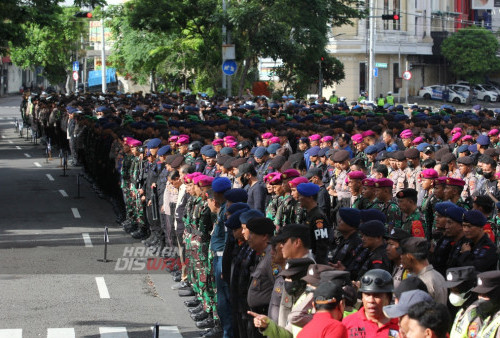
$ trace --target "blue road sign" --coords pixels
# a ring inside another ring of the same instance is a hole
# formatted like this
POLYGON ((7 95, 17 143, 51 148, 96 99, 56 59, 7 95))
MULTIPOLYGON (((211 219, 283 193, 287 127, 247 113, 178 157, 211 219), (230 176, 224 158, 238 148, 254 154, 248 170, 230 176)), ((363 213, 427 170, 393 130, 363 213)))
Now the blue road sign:
POLYGON ((233 60, 227 60, 223 63, 222 67, 224 74, 229 75, 229 76, 235 74, 235 73, 237 70, 237 65, 235 61, 233 60))
POLYGON ((79 63, 80 62, 77 61, 73 62, 73 71, 79 71, 79 63))
POLYGON ((373 71, 373 75, 374 77, 378 77, 378 67, 375 67, 373 71))

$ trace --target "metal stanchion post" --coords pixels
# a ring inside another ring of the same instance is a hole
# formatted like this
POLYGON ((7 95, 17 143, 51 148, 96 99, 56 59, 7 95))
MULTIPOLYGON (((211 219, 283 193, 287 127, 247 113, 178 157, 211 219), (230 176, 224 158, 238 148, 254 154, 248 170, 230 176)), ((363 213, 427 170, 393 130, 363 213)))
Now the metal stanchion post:
POLYGON ((68 175, 66 174, 67 166, 67 153, 65 150, 63 157, 63 167, 62 165, 63 171, 63 175, 60 176, 64 177, 67 177, 68 175))
POLYGON ((77 175, 77 197, 75 197, 79 199, 80 197, 81 199, 80 194, 80 178, 81 174, 79 172, 77 175))
POLYGON ((102 259, 98 259, 98 261, 103 262, 110 262, 113 260, 108 260, 107 257, 107 245, 109 242, 108 228, 109 227, 105 226, 104 237, 104 258, 102 259))
POLYGON ((153 338, 157 338, 161 337, 159 335, 159 325, 158 321, 155 325, 153 334, 153 338))

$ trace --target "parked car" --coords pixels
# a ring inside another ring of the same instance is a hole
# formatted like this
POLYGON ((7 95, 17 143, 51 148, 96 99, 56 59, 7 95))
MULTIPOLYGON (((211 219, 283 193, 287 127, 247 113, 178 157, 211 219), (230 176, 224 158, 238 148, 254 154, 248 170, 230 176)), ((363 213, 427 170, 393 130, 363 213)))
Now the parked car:
POLYGON ((482 85, 486 90, 494 92, 497 94, 497 101, 499 101, 500 99, 500 91, 499 87, 495 86, 491 84, 482 84, 482 85))
MULTIPOLYGON (((477 93, 477 99, 482 100, 488 102, 497 101, 500 97, 499 93, 494 89, 486 85, 479 84, 473 86, 474 89, 477 93)), ((470 86, 469 82, 465 81, 457 81, 457 85, 461 85, 470 86)))
POLYGON ((430 86, 422 87, 419 91, 419 96, 425 98, 423 99, 428 99, 443 100, 447 94, 447 101, 457 104, 466 104, 466 96, 448 87, 441 85, 434 85, 430 86))
MULTIPOLYGON (((464 98, 468 98, 469 96, 470 86, 466 85, 456 84, 451 84, 453 85, 448 85, 448 88, 452 89, 457 92, 460 93, 466 97, 464 98)), ((473 89, 473 93, 472 98, 476 99, 477 97, 477 91, 473 89)))

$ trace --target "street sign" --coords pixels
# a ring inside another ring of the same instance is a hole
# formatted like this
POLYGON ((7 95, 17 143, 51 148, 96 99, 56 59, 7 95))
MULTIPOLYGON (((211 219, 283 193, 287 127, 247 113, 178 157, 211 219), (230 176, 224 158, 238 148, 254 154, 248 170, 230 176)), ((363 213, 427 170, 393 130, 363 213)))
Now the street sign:
POLYGON ((378 69, 376 66, 373 70, 373 75, 374 77, 378 77, 378 69))
POLYGON ((388 64, 386 63, 375 63, 375 66, 379 68, 388 68, 388 64))
POLYGON ((78 71, 74 71, 73 73, 73 77, 74 81, 78 81, 79 78, 78 71))
POLYGON ((410 71, 405 71, 402 76, 404 78, 402 79, 409 80, 412 78, 412 75, 410 71))
POLYGON ((227 60, 223 63, 222 67, 224 74, 227 75, 231 76, 232 75, 237 71, 237 65, 235 61, 233 60, 227 60))
POLYGON ((73 67, 73 71, 79 71, 79 63, 80 62, 77 61, 73 62, 72 69, 73 67))

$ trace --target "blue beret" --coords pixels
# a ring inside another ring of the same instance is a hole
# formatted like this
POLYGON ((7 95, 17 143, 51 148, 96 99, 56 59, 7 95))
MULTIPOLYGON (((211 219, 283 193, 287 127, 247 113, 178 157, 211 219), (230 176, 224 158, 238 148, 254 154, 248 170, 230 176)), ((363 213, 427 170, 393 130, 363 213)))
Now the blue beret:
POLYGON ((245 211, 241 214, 240 215, 240 222, 243 224, 247 224, 249 220, 259 217, 265 217, 265 215, 260 211, 255 209, 251 209, 246 211, 245 211))
POLYGON ((318 156, 318 154, 321 148, 318 146, 314 146, 307 150, 307 154, 311 157, 312 156, 318 156))
POLYGON ((171 130, 169 134, 170 134, 170 136, 180 135, 180 132, 176 130, 171 130))
POLYGON ((490 140, 488 136, 486 135, 481 135, 477 138, 476 142, 480 145, 484 145, 482 146, 488 145, 490 144, 490 140))
POLYGON ((299 142, 305 143, 309 144, 310 142, 309 138, 305 137, 301 137, 299 140, 299 142))
POLYGON ((239 218, 242 213, 248 210, 247 208, 242 208, 244 209, 240 209, 231 214, 231 216, 226 220, 225 225, 228 229, 235 230, 240 228, 242 223, 240 222, 239 218))
POLYGON ((232 157, 233 153, 233 149, 229 147, 224 147, 220 150, 220 154, 223 155, 231 155, 232 157))
POLYGON ((322 147, 318 153, 318 155, 319 157, 326 156, 326 154, 330 149, 328 147, 324 147, 323 149, 322 147))
POLYGON ((280 148, 280 144, 278 143, 274 143, 270 145, 267 148, 267 152, 270 154, 276 154, 276 151, 280 148))
POLYGON ((361 224, 359 227, 359 231, 363 234, 370 237, 383 237, 385 233, 385 224, 378 220, 371 220, 361 224))
POLYGON ((458 153, 460 153, 464 152, 469 151, 469 146, 464 144, 465 145, 460 145, 462 146, 458 147, 458 153))
POLYGON ((236 202, 238 203, 233 203, 226 211, 231 214, 234 214, 236 211, 244 209, 249 211, 250 207, 247 203, 241 202, 236 202))
POLYGON ((265 147, 258 147, 255 151, 254 156, 258 158, 262 158, 263 156, 267 154, 267 151, 265 147))
POLYGON ((470 145, 468 148, 471 153, 475 153, 477 152, 477 148, 476 144, 472 144, 474 145, 470 145))
POLYGON ((201 154, 205 155, 205 152, 208 150, 213 149, 213 146, 211 145, 205 145, 201 147, 200 152, 201 154))
POLYGON ((387 155, 387 151, 383 150, 384 151, 379 152, 376 157, 376 161, 380 161, 384 160, 388 158, 387 155))
POLYGON ((446 202, 440 202, 435 204, 435 211, 437 212, 441 215, 446 216, 446 212, 447 208, 452 207, 450 206, 455 206, 455 204, 449 201, 444 201, 446 202))
POLYGON ((378 152, 385 150, 386 146, 386 144, 382 142, 380 142, 374 145, 377 147, 378 152))
POLYGON ((104 112, 108 111, 108 108, 105 106, 98 106, 100 107, 96 108, 96 112, 104 112))
POLYGON ((236 189, 231 189, 227 191, 224 193, 224 197, 229 201, 233 203, 242 202, 246 202, 248 198, 248 194, 247 194, 246 190, 245 190, 241 188, 234 188, 236 189))
POLYGON ((209 149, 204 152, 204 155, 209 158, 215 158, 217 156, 217 152, 213 149, 209 149))
POLYGON ((455 221, 455 222, 462 223, 465 211, 465 209, 457 206, 455 205, 451 206, 449 206, 445 211, 446 217, 447 217, 455 221))
POLYGON ((162 147, 158 150, 157 154, 158 156, 162 156, 169 152, 170 152, 171 148, 169 145, 166 145, 162 147))
POLYGON ((463 217, 463 222, 465 222, 469 223, 474 226, 482 227, 487 223, 487 219, 483 214, 483 213, 478 210, 473 209, 473 210, 466 211, 463 217))
POLYGON ((354 228, 356 228, 360 225, 361 214, 359 209, 351 208, 340 208, 339 211, 339 215, 340 217, 345 223, 354 228))
POLYGON ((378 152, 378 148, 374 145, 372 145, 368 146, 365 150, 365 153, 368 155, 377 153, 378 152))
POLYGON ((150 149, 159 147, 160 143, 161 145, 161 140, 158 138, 153 138, 155 139, 151 139, 147 144, 147 148, 150 149))
POLYGON ((137 112, 144 112, 144 109, 140 106, 136 106, 133 110, 137 112))
POLYGON ((212 187, 213 191, 219 193, 223 193, 231 189, 232 184, 230 179, 226 177, 216 177, 212 182, 212 187))
POLYGON ((423 143, 422 143, 417 146, 417 150, 420 152, 423 152, 426 147, 430 145, 430 144, 425 142, 423 143))
POLYGON ((383 223, 386 223, 387 219, 385 214, 380 210, 376 209, 365 209, 360 211, 360 219, 361 223, 363 223, 372 220, 377 220, 383 223))
POLYGON ((313 183, 302 183, 297 186, 297 190, 300 195, 307 197, 313 196, 317 195, 320 189, 321 188, 317 185, 313 183))

